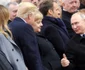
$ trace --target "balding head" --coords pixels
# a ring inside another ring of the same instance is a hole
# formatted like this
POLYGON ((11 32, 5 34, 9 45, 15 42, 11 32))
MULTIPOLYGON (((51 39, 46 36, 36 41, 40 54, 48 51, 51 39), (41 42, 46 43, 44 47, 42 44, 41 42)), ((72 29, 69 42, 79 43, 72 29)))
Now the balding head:
POLYGON ((74 13, 75 12, 79 9, 80 5, 80 1, 78 0, 63 0, 63 9, 68 12, 70 13, 74 13))
POLYGON ((83 19, 85 19, 85 9, 82 9, 72 15, 71 20, 71 22, 73 18, 78 19, 78 18, 83 19))
POLYGON ((72 15, 71 20, 71 24, 74 31, 78 34, 84 34, 85 32, 85 9, 81 9, 83 10, 80 10, 72 15))

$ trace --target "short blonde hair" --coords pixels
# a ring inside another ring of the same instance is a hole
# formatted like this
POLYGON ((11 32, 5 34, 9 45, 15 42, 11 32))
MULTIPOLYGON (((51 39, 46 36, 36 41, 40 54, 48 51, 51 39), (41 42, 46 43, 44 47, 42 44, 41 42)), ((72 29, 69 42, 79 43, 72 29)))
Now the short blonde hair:
POLYGON ((44 19, 43 18, 43 16, 41 12, 39 11, 38 10, 34 16, 35 17, 35 21, 40 20, 44 19))
POLYGON ((17 13, 18 18, 19 17, 24 18, 28 17, 28 15, 33 14, 35 14, 38 10, 37 6, 36 6, 33 4, 29 2, 21 2, 19 5, 17 13))

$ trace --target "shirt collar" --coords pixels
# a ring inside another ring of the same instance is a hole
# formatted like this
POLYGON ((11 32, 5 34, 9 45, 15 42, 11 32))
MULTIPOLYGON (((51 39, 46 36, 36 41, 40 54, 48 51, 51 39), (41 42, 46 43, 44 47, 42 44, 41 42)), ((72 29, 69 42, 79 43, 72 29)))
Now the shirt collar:
POLYGON ((80 34, 81 37, 83 37, 83 35, 85 35, 85 33, 83 34, 80 34))
POLYGON ((27 23, 22 17, 21 19, 26 23, 27 23))

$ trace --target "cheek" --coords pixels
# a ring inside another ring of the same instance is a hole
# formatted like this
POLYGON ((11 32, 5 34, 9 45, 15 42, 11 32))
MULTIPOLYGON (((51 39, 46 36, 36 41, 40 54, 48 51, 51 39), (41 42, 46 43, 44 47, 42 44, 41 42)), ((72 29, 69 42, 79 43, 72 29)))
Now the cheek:
POLYGON ((70 6, 70 4, 68 4, 64 7, 69 8, 70 6))
POLYGON ((81 27, 82 26, 77 26, 77 30, 78 28, 80 31, 81 27))
POLYGON ((37 30, 38 28, 38 26, 36 25, 34 25, 34 29, 37 30))
POLYGON ((37 29, 38 32, 42 31, 41 30, 41 26, 38 26, 37 29))
POLYGON ((56 10, 54 13, 54 17, 58 17, 58 12, 56 10))
POLYGON ((41 31, 40 27, 37 32, 41 32, 41 31))
POLYGON ((85 29, 81 26, 78 26, 77 28, 79 32, 81 32, 85 29))
POLYGON ((40 32, 42 30, 38 27, 36 27, 35 30, 35 32, 40 32))

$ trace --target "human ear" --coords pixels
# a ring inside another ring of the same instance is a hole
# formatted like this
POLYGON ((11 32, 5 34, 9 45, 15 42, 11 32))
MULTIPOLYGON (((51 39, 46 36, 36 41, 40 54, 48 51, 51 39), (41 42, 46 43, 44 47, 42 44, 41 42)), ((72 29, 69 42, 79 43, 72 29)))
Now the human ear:
POLYGON ((53 13, 52 9, 49 9, 48 12, 49 15, 52 15, 53 13))

